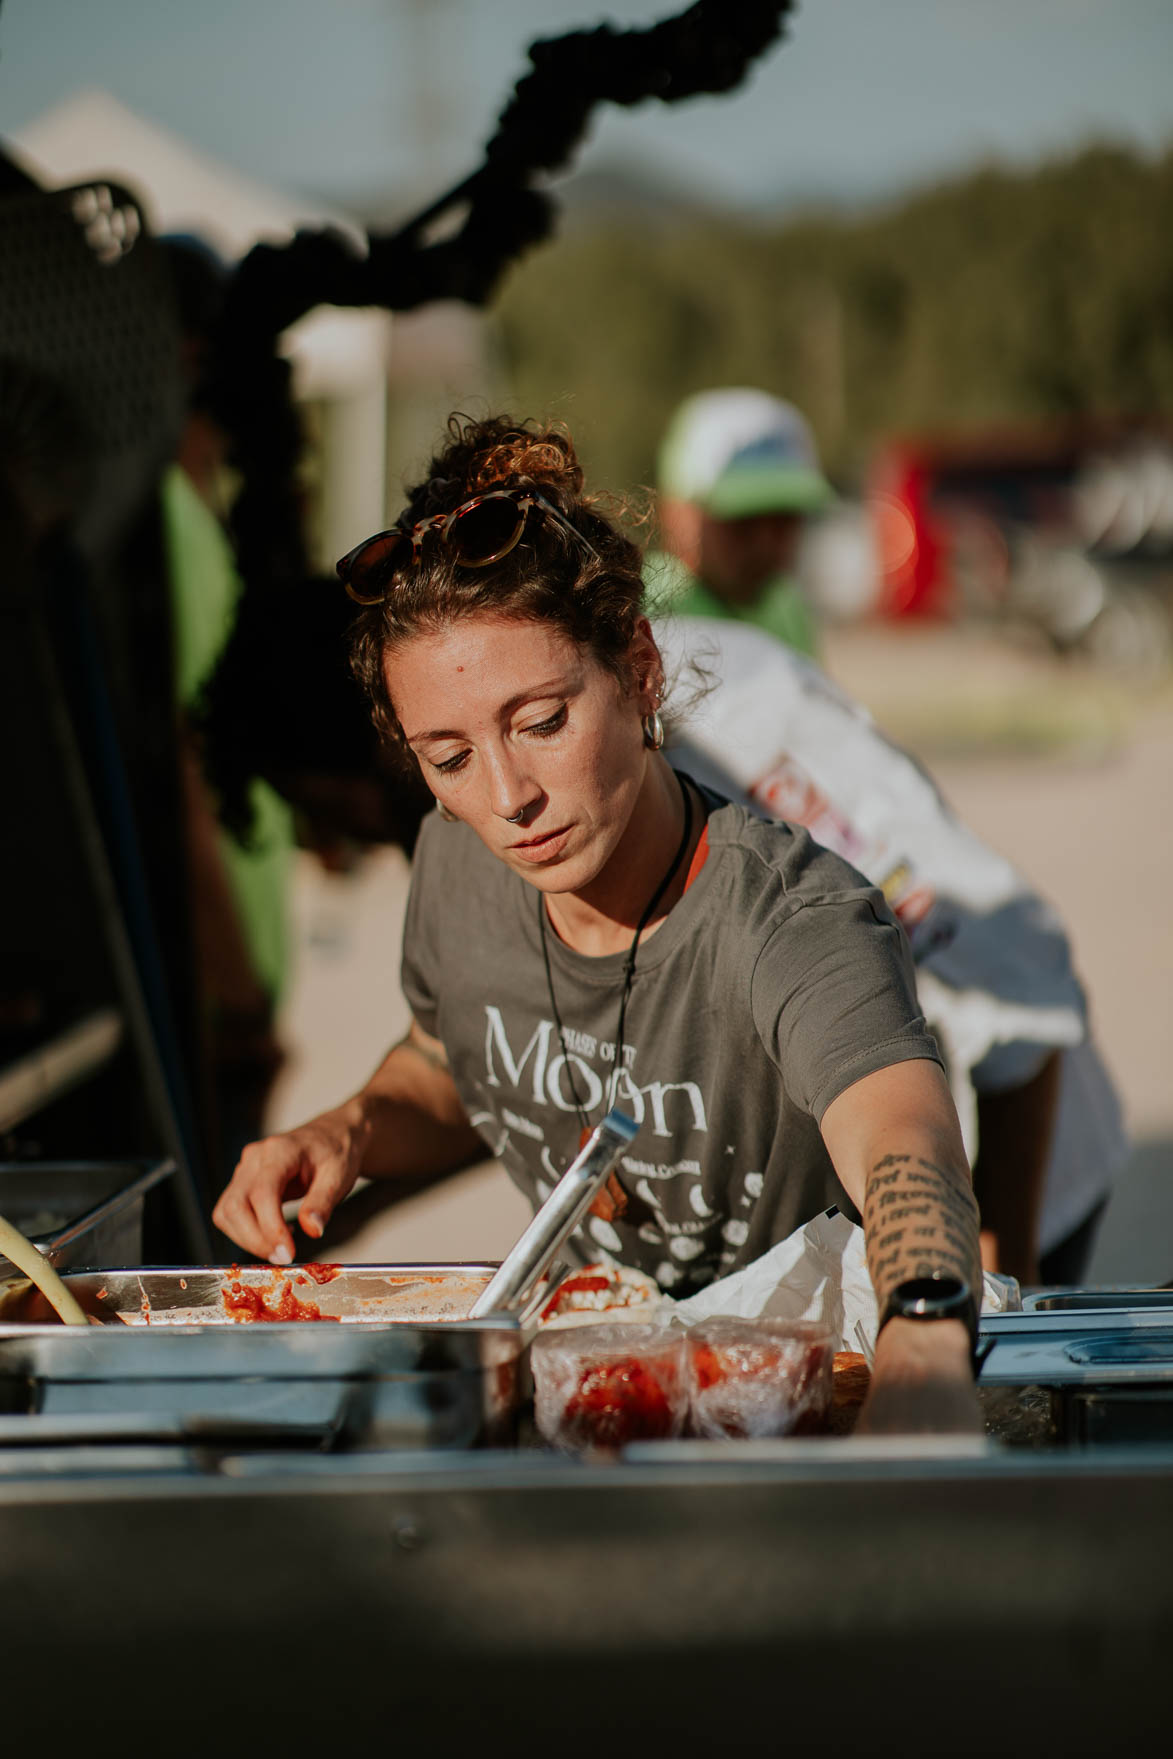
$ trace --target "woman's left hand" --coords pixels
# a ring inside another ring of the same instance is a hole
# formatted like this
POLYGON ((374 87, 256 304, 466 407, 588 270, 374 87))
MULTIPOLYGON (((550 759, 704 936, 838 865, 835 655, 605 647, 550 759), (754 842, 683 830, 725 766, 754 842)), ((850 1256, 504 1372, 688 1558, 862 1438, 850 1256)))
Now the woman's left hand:
POLYGON ((877 1341, 871 1384, 856 1427, 856 1434, 983 1433, 983 1423, 970 1363, 970 1345, 967 1330, 958 1320, 925 1321, 894 1317, 884 1326, 877 1341))

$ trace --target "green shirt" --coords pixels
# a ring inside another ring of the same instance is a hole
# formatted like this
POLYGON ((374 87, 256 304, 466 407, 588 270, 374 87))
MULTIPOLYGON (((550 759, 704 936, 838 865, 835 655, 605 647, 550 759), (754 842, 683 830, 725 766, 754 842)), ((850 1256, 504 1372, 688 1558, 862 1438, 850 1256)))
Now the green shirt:
MULTIPOLYGON (((230 633, 241 588, 230 545, 222 526, 182 469, 173 464, 164 475, 161 494, 165 542, 171 588, 175 679, 178 704, 190 708, 216 663, 230 633)), ((245 849, 221 829, 221 852, 257 978, 275 1002, 281 995, 288 962, 286 892, 294 842, 292 814, 283 800, 260 779, 253 780, 251 792, 256 824, 253 846, 245 849)))
POLYGON ((736 606, 724 601, 678 560, 664 552, 650 552, 645 559, 645 575, 651 614, 717 618, 746 622, 760 628, 809 658, 817 658, 818 641, 816 621, 796 582, 781 574, 769 581, 752 605, 736 606))

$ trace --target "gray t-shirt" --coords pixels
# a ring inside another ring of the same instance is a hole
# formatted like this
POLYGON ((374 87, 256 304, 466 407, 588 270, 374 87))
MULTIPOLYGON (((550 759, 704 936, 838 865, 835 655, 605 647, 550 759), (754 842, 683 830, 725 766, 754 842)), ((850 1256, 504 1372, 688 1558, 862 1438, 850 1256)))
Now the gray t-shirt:
POLYGON ((429 814, 417 843, 404 938, 402 986, 420 1026, 443 1043, 468 1117, 526 1195, 539 1204, 578 1150, 580 1127, 575 1092, 592 1124, 614 1103, 634 1117, 640 1131, 617 1171, 630 1202, 621 1220, 588 1217, 572 1243, 582 1261, 603 1252, 647 1271, 679 1297, 743 1266, 834 1202, 856 1214, 835 1175, 817 1125, 835 1096, 869 1073, 909 1058, 940 1059, 915 1000, 915 980, 904 934, 876 888, 805 832, 709 797, 708 856, 690 887, 652 936, 640 944, 624 1029, 623 1067, 614 1081, 614 1050, 625 954, 586 957, 546 932, 556 1009, 550 1005, 539 932, 540 894, 489 853, 470 829, 429 814))

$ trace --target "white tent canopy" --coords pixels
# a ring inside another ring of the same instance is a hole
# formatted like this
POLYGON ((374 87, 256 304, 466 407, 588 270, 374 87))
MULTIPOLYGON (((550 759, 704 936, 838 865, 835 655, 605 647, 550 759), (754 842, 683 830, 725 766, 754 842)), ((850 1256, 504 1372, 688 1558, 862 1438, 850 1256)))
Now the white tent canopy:
POLYGON ((207 155, 171 131, 141 117, 103 90, 91 89, 75 92, 5 139, 11 150, 40 183, 58 187, 104 175, 125 183, 140 200, 154 232, 196 232, 228 260, 235 260, 261 239, 279 241, 289 238, 298 225, 334 224, 357 234, 352 221, 315 201, 261 184, 207 155))
MULTIPOLYGON (((152 232, 197 234, 230 263, 259 241, 287 241, 298 227, 334 226, 365 247, 362 231, 349 217, 309 199, 259 183, 197 149, 177 135, 140 116, 102 90, 78 90, 6 139, 6 147, 42 187, 57 188, 102 177, 124 184, 140 203, 152 232)), ((325 408, 321 538, 328 554, 341 554, 363 533, 384 523, 386 492, 386 386, 391 320, 386 311, 318 308, 287 330, 281 345, 293 362, 296 394, 321 400, 325 408)))

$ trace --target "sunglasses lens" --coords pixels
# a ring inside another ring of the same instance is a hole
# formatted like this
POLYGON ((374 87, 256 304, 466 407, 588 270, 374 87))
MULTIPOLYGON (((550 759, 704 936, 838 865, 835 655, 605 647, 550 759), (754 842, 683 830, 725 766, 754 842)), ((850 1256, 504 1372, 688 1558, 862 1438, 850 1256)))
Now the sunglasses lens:
POLYGON ((468 566, 482 566, 508 552, 518 540, 525 521, 525 511, 510 497, 499 495, 484 500, 465 512, 460 512, 447 531, 447 540, 458 560, 468 566))
POLYGON ((388 584, 397 567, 401 566, 410 550, 410 541, 404 533, 396 531, 376 536, 337 563, 337 571, 349 596, 361 605, 377 604, 384 598, 388 584))

